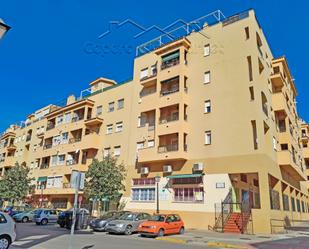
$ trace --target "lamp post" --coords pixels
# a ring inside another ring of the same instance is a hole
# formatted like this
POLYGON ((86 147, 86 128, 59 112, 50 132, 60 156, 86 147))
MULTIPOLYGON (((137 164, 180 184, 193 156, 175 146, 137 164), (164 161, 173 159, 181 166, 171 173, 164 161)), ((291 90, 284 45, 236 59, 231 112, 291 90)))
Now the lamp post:
POLYGON ((3 39, 3 37, 11 27, 5 24, 1 18, 0 21, 0 41, 2 37, 3 39))
POLYGON ((159 206, 159 186, 160 178, 161 178, 158 174, 155 178, 156 186, 156 212, 158 215, 160 211, 159 206))

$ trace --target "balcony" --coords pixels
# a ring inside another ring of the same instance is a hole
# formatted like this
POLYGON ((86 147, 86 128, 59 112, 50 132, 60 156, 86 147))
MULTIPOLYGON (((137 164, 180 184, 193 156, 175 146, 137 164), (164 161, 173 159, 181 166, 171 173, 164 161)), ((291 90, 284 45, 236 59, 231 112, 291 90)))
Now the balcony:
POLYGON ((69 144, 73 144, 76 143, 81 142, 82 138, 81 137, 77 137, 75 138, 70 138, 69 140, 69 144))
POLYGON ((1 158, 0 162, 0 166, 14 166, 16 162, 15 158, 12 156, 8 156, 4 158, 1 158))
POLYGON ((102 119, 98 117, 92 117, 94 118, 86 119, 84 122, 86 126, 99 126, 103 123, 103 119, 102 119))
POLYGON ((51 122, 50 121, 47 125, 46 131, 47 131, 51 130, 55 128, 55 123, 51 122))
POLYGON ((287 104, 284 94, 281 92, 277 92, 279 93, 274 93, 272 96, 272 102, 273 110, 276 111, 282 111, 286 113, 286 115, 289 115, 290 113, 290 109, 287 104))
POLYGON ((15 151, 17 147, 13 144, 11 144, 6 147, 8 152, 12 152, 15 151))
POLYGON ((45 169, 49 168, 49 163, 41 163, 40 168, 41 169, 45 169))
POLYGON ((172 144, 162 145, 158 147, 158 153, 164 153, 169 152, 178 151, 178 143, 176 144, 172 144))
POLYGON ((45 134, 45 131, 43 130, 41 130, 37 132, 36 135, 38 138, 43 138, 45 134))
POLYGON ((270 79, 272 83, 272 85, 274 89, 278 89, 278 90, 282 88, 284 85, 285 81, 283 76, 281 72, 276 72, 278 73, 273 73, 270 77, 270 79))
POLYGON ((51 149, 53 146, 52 144, 46 144, 43 146, 43 150, 51 149))
POLYGON ((278 157, 278 163, 281 169, 285 171, 297 181, 302 181, 306 180, 306 176, 305 175, 302 171, 300 167, 296 164, 296 159, 292 152, 288 150, 284 150, 286 151, 280 151, 277 153, 278 157))

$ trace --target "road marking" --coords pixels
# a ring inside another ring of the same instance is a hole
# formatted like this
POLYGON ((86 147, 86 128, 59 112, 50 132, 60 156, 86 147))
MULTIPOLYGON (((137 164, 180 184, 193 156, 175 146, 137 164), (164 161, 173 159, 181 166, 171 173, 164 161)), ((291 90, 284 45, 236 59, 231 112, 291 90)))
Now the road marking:
POLYGON ((187 242, 186 240, 174 238, 168 237, 156 237, 158 238, 154 238, 159 241, 164 241, 177 244, 186 244, 187 242))
POLYGON ((248 247, 244 247, 239 245, 231 244, 224 243, 220 242, 208 242, 207 245, 209 247, 224 248, 240 249, 249 249, 248 247))
POLYGON ((31 236, 20 239, 14 242, 13 245, 17 246, 21 246, 26 244, 34 240, 41 239, 48 237, 50 235, 37 235, 35 236, 31 236))

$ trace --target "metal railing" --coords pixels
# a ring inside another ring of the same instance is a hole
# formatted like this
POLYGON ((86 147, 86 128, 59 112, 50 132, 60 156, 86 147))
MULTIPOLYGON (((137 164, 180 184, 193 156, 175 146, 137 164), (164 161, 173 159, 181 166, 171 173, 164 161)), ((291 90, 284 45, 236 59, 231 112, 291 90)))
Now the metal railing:
POLYGON ((158 153, 162 153, 174 151, 178 151, 179 147, 178 144, 169 144, 167 145, 162 145, 158 147, 158 153))
POLYGON ((173 59, 162 63, 161 66, 161 70, 162 70, 178 65, 180 63, 180 59, 178 57, 177 59, 173 59))
POLYGON ((169 122, 178 121, 179 119, 179 113, 176 114, 178 115, 171 115, 165 116, 161 118, 160 117, 159 123, 160 121, 160 124, 168 123, 169 122))
POLYGON ((78 138, 70 138, 69 140, 69 144, 71 144, 75 143, 80 142, 82 138, 80 137, 76 137, 78 138))

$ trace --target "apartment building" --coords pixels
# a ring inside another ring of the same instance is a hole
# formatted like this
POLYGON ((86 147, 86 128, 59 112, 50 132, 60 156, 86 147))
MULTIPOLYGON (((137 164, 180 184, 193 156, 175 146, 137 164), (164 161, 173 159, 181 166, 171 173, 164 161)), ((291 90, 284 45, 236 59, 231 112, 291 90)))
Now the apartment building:
POLYGON ((17 162, 31 166, 31 175, 35 178, 36 190, 31 200, 38 205, 43 204, 65 209, 72 206, 74 192, 70 185, 72 170, 86 171, 93 158, 99 159, 111 153, 127 166, 128 173, 125 191, 121 200, 129 210, 141 210, 151 213, 156 212, 158 192, 160 212, 177 212, 183 217, 187 228, 212 229, 233 232, 271 233, 283 230, 284 222, 309 219, 309 195, 305 168, 306 162, 303 130, 307 130, 298 116, 295 99, 298 94, 285 57, 274 58, 253 10, 251 10, 211 23, 204 23, 200 28, 174 40, 149 50, 142 46, 137 51, 148 51, 140 54, 134 60, 133 80, 117 84, 112 79, 100 78, 90 83, 90 87, 79 97, 69 96, 65 105, 52 105, 38 111, 45 114, 39 119, 36 113, 29 116, 27 124, 21 127, 13 126, 1 137, 2 144, 0 166, 2 172, 17 162))
MULTIPOLYGON (((304 162, 305 173, 307 178, 307 181, 309 181, 309 150, 308 146, 309 138, 309 125, 304 122, 301 125, 301 132, 302 146, 304 162)), ((309 189, 309 184, 308 187, 309 189)))

